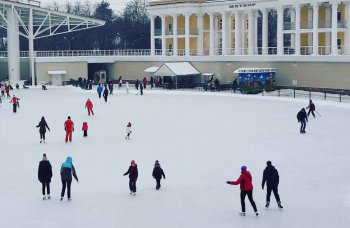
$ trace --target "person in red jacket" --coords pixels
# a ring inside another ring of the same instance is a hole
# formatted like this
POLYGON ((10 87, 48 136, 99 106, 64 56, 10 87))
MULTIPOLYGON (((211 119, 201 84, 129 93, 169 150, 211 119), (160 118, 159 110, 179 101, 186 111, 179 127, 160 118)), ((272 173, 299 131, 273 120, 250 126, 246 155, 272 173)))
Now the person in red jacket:
POLYGON ((68 142, 68 138, 71 143, 72 141, 72 133, 74 130, 74 125, 73 121, 72 121, 70 116, 68 116, 68 117, 64 124, 65 129, 66 133, 65 142, 68 142))
POLYGON ((242 166, 241 169, 241 174, 239 178, 235 181, 228 181, 225 183, 232 185, 236 185, 240 184, 241 193, 240 194, 242 211, 240 214, 240 215, 245 216, 245 198, 247 194, 248 196, 248 198, 256 214, 256 216, 260 215, 258 214, 256 205, 253 199, 253 192, 252 177, 249 171, 247 171, 247 167, 246 166, 242 166))
POLYGON ((93 116, 94 114, 92 107, 93 109, 93 105, 90 99, 89 98, 86 102, 85 108, 87 108, 89 117, 90 116, 90 112, 91 112, 93 116))
POLYGON ((11 103, 13 104, 13 113, 16 113, 17 112, 18 100, 19 100, 21 99, 17 98, 14 94, 13 97, 10 102, 11 103))
POLYGON ((83 137, 87 137, 88 125, 88 123, 87 122, 83 122, 82 130, 84 133, 83 132, 83 137))
POLYGON ((144 89, 146 89, 147 81, 146 77, 144 77, 143 80, 144 89))

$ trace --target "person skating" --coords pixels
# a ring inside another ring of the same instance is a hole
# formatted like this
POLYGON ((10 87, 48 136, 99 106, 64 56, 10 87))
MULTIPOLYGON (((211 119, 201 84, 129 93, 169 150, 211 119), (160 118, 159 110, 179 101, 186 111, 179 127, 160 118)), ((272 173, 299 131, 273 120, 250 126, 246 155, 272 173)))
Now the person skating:
POLYGON ((132 133, 131 128, 132 125, 129 121, 126 128, 126 132, 127 134, 125 138, 128 140, 130 139, 130 134, 132 133))
POLYGON ((310 99, 308 107, 305 109, 309 109, 308 113, 307 114, 308 118, 310 114, 311 113, 315 119, 315 117, 316 117, 314 112, 315 110, 315 105, 312 101, 311 99, 310 99))
POLYGON ((301 125, 300 128, 300 133, 306 133, 305 130, 306 126, 306 122, 308 122, 308 120, 306 112, 304 108, 302 108, 301 111, 298 112, 297 117, 298 123, 299 121, 301 125))
POLYGON ((137 79, 135 83, 135 87, 137 91, 139 88, 139 80, 137 79))
POLYGON ((83 122, 82 129, 83 133, 83 137, 87 137, 88 125, 88 123, 87 122, 83 122))
POLYGON ((144 77, 143 80, 143 85, 144 89, 146 89, 147 81, 146 77, 144 77))
POLYGON ((232 88, 234 93, 236 93, 237 86, 238 82, 237 84, 237 80, 236 78, 233 82, 233 85, 232 83, 233 88, 232 88))
POLYGON ((18 104, 18 100, 19 100, 21 99, 17 98, 14 94, 13 97, 10 102, 11 103, 13 104, 13 113, 16 113, 17 111, 18 104))
POLYGON ((108 83, 110 93, 109 94, 113 95, 113 84, 111 80, 109 83, 109 85, 108 83))
POLYGON ((47 199, 46 198, 45 190, 47 190, 47 198, 49 199, 51 198, 50 193, 50 184, 52 176, 52 167, 48 159, 47 158, 46 154, 43 154, 43 158, 42 159, 39 163, 38 172, 38 178, 39 180, 42 184, 42 192, 43 200, 47 199))
POLYGON ((241 174, 239 178, 235 181, 228 181, 225 183, 232 185, 236 185, 240 184, 241 193, 240 194, 241 203, 242 211, 240 214, 240 215, 245 216, 246 211, 245 208, 245 198, 247 195, 257 217, 259 215, 257 209, 256 205, 253 199, 253 190, 252 177, 249 171, 247 171, 247 167, 246 166, 242 166, 241 169, 241 174))
POLYGON ((101 84, 99 84, 97 88, 97 92, 100 99, 101 97, 101 95, 103 91, 103 88, 101 84))
POLYGON ((89 117, 91 112, 92 115, 94 115, 93 108, 92 110, 93 106, 93 105, 90 99, 89 98, 86 102, 85 108, 87 108, 89 117))
POLYGON ((74 166, 72 162, 72 158, 69 156, 68 156, 65 162, 62 164, 60 172, 61 176, 62 185, 61 198, 60 200, 62 201, 64 197, 66 188, 67 188, 67 195, 69 202, 71 199, 71 190, 72 174, 78 183, 78 178, 76 174, 76 172, 74 166))
POLYGON ((107 88, 107 87, 106 85, 103 92, 103 96, 106 103, 107 101, 107 100, 109 92, 107 88))
POLYGON ((153 178, 157 179, 156 180, 156 190, 159 190, 161 186, 161 182, 162 176, 165 180, 166 179, 165 174, 163 170, 160 166, 160 164, 158 160, 156 160, 155 163, 154 168, 152 174, 153 178))
POLYGON ((130 195, 136 195, 136 183, 138 176, 138 170, 137 165, 134 160, 132 160, 128 170, 127 172, 123 174, 124 176, 129 174, 129 183, 130 195))
POLYGON ((69 115, 66 121, 65 120, 64 126, 66 133, 65 142, 68 142, 68 138, 71 143, 72 141, 72 133, 74 130, 74 125, 73 121, 72 121, 70 116, 69 115))
POLYGON ((40 121, 38 125, 35 127, 39 128, 40 138, 40 143, 44 142, 45 144, 45 140, 46 128, 50 131, 50 130, 49 126, 48 126, 46 121, 44 117, 45 116, 43 116, 40 121))
POLYGON ((10 93, 10 86, 5 86, 5 90, 7 97, 7 98, 11 98, 10 93))
POLYGON ((129 83, 126 81, 125 85, 126 89, 126 93, 129 93, 129 83))
POLYGON ((281 203, 278 191, 279 177, 279 175, 277 169, 273 166, 272 165, 271 161, 268 161, 266 162, 267 166, 263 173, 262 185, 262 189, 264 189, 265 183, 266 181, 267 191, 266 199, 266 203, 265 207, 268 208, 270 204, 270 200, 271 192, 273 191, 275 197, 278 205, 278 207, 282 209, 283 207, 281 204, 281 203))
POLYGON ((153 89, 154 81, 153 77, 151 75, 150 81, 151 89, 153 89))
POLYGON ((144 85, 140 84, 140 95, 143 95, 143 86, 144 85))

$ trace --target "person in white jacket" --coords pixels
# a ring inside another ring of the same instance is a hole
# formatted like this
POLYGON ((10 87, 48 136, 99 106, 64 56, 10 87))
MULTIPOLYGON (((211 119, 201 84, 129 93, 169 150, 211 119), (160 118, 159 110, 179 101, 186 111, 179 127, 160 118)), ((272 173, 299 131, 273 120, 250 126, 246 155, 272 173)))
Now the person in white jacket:
POLYGON ((132 123, 128 122, 126 129, 127 136, 125 137, 128 141, 130 138, 130 134, 132 133, 131 128, 131 124, 132 123))
POLYGON ((129 93, 129 83, 128 82, 124 83, 126 84, 126 92, 129 93))

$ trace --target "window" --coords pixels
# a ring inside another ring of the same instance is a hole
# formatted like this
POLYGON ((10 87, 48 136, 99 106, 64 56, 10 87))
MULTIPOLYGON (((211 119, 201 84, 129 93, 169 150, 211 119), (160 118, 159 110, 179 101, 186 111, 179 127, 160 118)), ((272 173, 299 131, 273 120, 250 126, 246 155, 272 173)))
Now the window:
POLYGON ((168 30, 171 31, 172 31, 172 24, 168 24, 168 30))
POLYGON ((340 11, 338 11, 337 14, 337 21, 341 21, 342 20, 342 16, 340 11))
POLYGON ((337 41, 337 45, 338 49, 341 49, 341 39, 338 38, 337 41))
POLYGON ((222 28, 222 19, 220 19, 219 22, 219 30, 223 29, 222 28))
POLYGON ((173 49, 173 45, 171 44, 169 44, 168 47, 169 50, 172 50, 173 49))

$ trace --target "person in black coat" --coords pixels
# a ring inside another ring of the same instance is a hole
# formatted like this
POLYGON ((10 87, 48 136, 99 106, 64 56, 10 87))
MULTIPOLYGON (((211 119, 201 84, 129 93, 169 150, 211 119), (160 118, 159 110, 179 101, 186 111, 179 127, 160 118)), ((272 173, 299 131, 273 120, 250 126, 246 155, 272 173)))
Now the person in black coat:
POLYGON ((103 96, 106 103, 107 101, 107 100, 109 92, 107 88, 107 86, 105 86, 105 88, 103 92, 103 96))
POLYGON ((47 198, 50 199, 50 184, 52 176, 52 167, 49 161, 47 158, 46 154, 43 154, 43 158, 42 161, 39 162, 38 174, 38 178, 39 180, 42 184, 42 192, 43 198, 45 201, 46 197, 45 192, 45 187, 47 190, 47 198))
POLYGON ((140 95, 143 95, 143 85, 142 84, 138 85, 140 86, 140 95))
POLYGON ((138 170, 137 165, 134 160, 132 160, 128 170, 127 172, 123 174, 124 176, 129 174, 129 183, 130 195, 136 195, 136 183, 138 176, 138 170))
POLYGON ((160 166, 160 164, 158 160, 156 160, 155 163, 154 168, 152 174, 153 178, 155 178, 157 183, 156 186, 156 190, 159 190, 161 186, 160 181, 161 183, 162 176, 165 180, 166 179, 165 176, 163 169, 160 166))
POLYGON ((139 88, 139 80, 137 79, 135 83, 135 87, 137 91, 139 88))
POLYGON ((304 108, 302 108, 301 111, 298 112, 297 116, 298 122, 302 123, 301 124, 300 129, 300 133, 306 133, 305 130, 306 126, 306 122, 308 122, 308 120, 306 112, 304 108))
POLYGON ((271 161, 267 161, 267 166, 264 171, 263 174, 262 185, 262 189, 264 189, 265 183, 266 181, 267 191, 266 199, 266 203, 265 207, 268 208, 270 203, 270 198, 272 190, 273 192, 275 197, 279 208, 283 208, 283 205, 282 207, 281 203, 278 191, 279 177, 279 175, 277 169, 273 166, 272 165, 271 161))
POLYGON ((42 143, 42 140, 45 144, 45 139, 46 127, 50 132, 50 130, 49 126, 48 126, 46 121, 44 117, 44 115, 41 119, 41 120, 37 126, 35 127, 39 127, 40 139, 40 143, 42 143))
POLYGON ((314 113, 315 109, 315 104, 311 101, 313 100, 309 100, 309 106, 305 109, 309 109, 308 113, 307 114, 308 118, 310 114, 311 113, 315 119, 315 117, 316 117, 314 113))

